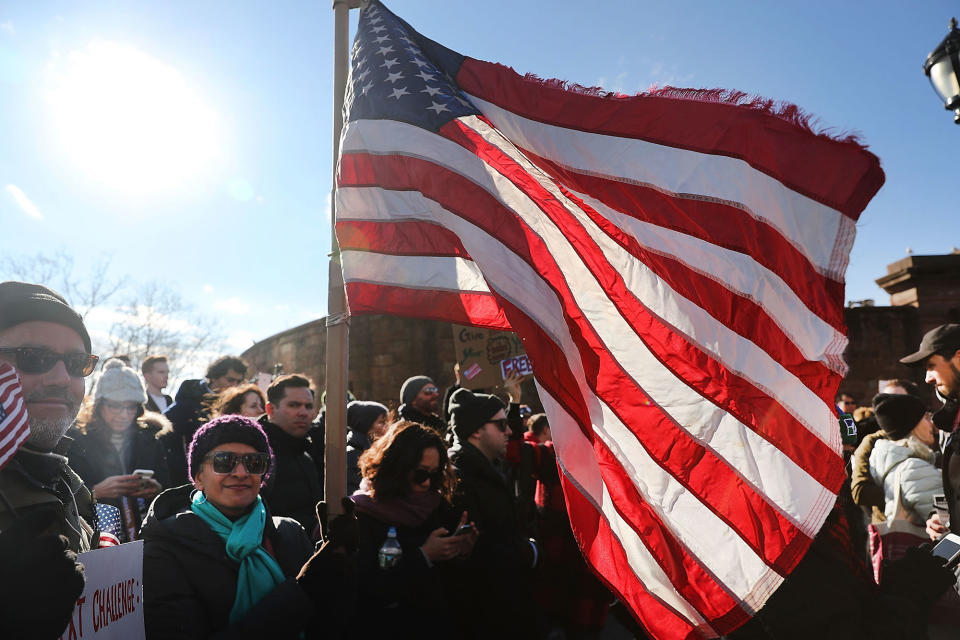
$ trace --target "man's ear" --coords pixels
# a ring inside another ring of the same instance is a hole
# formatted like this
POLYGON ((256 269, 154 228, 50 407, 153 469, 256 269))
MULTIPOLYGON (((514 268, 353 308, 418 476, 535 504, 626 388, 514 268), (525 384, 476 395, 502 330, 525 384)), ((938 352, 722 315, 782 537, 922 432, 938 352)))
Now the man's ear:
POLYGON ((273 415, 275 411, 275 407, 272 403, 268 401, 265 406, 265 410, 267 414, 268 418, 272 419, 273 415))

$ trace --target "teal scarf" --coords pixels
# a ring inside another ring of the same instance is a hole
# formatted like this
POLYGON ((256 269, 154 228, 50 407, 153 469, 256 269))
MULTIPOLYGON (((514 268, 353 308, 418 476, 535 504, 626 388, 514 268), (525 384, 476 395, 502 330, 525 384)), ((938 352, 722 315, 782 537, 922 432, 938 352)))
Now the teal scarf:
POLYGON ((286 579, 278 564, 261 545, 266 518, 266 510, 259 495, 251 512, 234 521, 230 520, 208 501, 203 493, 199 491, 193 495, 191 508, 212 530, 224 540, 228 557, 240 565, 236 595, 229 619, 231 624, 241 620, 252 607, 286 579))

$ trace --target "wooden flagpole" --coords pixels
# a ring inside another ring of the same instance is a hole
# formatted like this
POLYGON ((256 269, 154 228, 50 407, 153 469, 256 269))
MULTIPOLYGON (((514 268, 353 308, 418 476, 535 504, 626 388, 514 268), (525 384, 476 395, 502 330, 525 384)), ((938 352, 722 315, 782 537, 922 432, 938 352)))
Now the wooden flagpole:
POLYGON ((340 139, 343 123, 343 109, 349 65, 349 11, 363 6, 362 0, 333 0, 334 26, 333 157, 333 180, 330 193, 331 227, 331 250, 328 274, 328 304, 326 348, 326 400, 324 466, 325 473, 324 496, 330 516, 342 513, 340 502, 346 491, 345 445, 346 433, 346 412, 345 401, 347 388, 349 328, 339 248, 335 232, 336 208, 335 191, 340 139))

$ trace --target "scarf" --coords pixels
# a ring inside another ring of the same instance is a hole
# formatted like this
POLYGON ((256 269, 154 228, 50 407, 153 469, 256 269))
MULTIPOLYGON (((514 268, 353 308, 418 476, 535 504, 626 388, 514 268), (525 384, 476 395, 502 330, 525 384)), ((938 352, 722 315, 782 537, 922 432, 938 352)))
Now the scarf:
POLYGON ((231 521, 209 502, 202 492, 196 492, 192 499, 191 509, 218 535, 224 540, 228 557, 240 565, 235 600, 229 618, 231 624, 241 620, 252 607, 286 579, 278 564, 261 545, 267 512, 259 495, 252 510, 235 521, 231 521))
POLYGON ((360 488, 350 497, 356 506, 358 512, 367 514, 385 524, 415 527, 423 523, 440 505, 442 498, 437 492, 433 491, 422 493, 412 493, 402 497, 379 501, 374 499, 370 494, 370 483, 365 477, 361 483, 360 488))

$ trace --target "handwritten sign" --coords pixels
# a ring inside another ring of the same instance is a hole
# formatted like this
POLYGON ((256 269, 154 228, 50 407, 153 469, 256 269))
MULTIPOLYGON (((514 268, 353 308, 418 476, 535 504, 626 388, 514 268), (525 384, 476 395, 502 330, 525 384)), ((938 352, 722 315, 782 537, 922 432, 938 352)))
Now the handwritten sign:
POLYGON ((85 568, 86 584, 83 592, 77 601, 70 624, 62 635, 60 640, 141 640, 145 638, 142 587, 143 541, 135 542, 91 551, 78 555, 85 568))
POLYGON ((515 373, 521 376, 529 375, 533 373, 532 365, 527 355, 524 354, 519 356, 503 359, 500 363, 500 367, 502 379, 505 380, 511 373, 515 373))
POLYGON ((502 385, 504 378, 503 369, 501 363, 521 357, 526 361, 526 369, 517 368, 515 363, 506 366, 529 372, 529 361, 526 357, 522 343, 513 332, 504 332, 458 325, 453 325, 453 336, 456 358, 460 365, 461 385, 469 389, 486 389, 491 390, 502 385))

